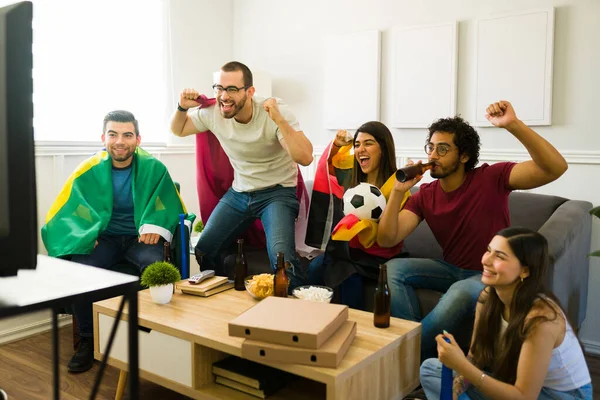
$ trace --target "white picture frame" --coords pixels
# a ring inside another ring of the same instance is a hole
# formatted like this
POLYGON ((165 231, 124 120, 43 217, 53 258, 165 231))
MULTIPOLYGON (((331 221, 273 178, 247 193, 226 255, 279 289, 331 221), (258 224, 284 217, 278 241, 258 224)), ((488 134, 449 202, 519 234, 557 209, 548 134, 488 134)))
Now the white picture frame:
POLYGON ((485 117, 485 110, 490 104, 500 100, 510 101, 520 119, 528 125, 532 126, 551 125, 554 39, 554 22, 555 16, 554 7, 544 9, 525 11, 478 19, 476 23, 476 61, 475 106, 473 122, 474 126, 492 126, 485 117))
POLYGON ((367 31, 336 35, 326 37, 324 49, 324 85, 323 96, 325 129, 355 129, 364 123, 373 120, 379 120, 380 98, 380 31, 376 30, 367 31))
POLYGON ((393 29, 393 77, 392 81, 393 105, 391 126, 397 128, 422 128, 427 127, 435 120, 442 117, 451 117, 456 114, 457 92, 458 25, 456 21, 429 25, 423 25, 407 27, 397 27, 393 29))

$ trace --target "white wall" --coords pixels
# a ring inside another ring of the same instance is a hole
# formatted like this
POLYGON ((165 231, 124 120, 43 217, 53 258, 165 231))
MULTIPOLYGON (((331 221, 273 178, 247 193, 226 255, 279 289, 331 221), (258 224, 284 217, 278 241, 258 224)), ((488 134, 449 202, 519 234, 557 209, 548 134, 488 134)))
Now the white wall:
MULTIPOLYGON (((498 2, 487 0, 437 0, 421 1, 399 0, 339 0, 317 1, 234 0, 233 56, 253 68, 269 72, 273 79, 273 95, 280 97, 292 106, 304 131, 318 150, 333 137, 333 132, 324 130, 323 101, 336 102, 336 97, 323 99, 324 41, 326 35, 374 29, 382 30, 382 61, 381 120, 388 125, 391 121, 392 94, 386 89, 391 86, 391 27, 434 23, 459 20, 459 43, 458 112, 469 120, 473 120, 474 58, 474 19, 504 12, 556 6, 552 127, 540 127, 537 131, 555 145, 565 156, 570 165, 568 172, 558 181, 535 191, 590 201, 595 205, 600 204, 600 192, 595 184, 600 174, 600 142, 597 138, 597 94, 600 89, 600 53, 595 39, 600 37, 600 2, 593 0, 509 0, 498 2)), ((523 160, 527 155, 520 143, 507 132, 494 128, 481 128, 482 161, 523 160)), ((595 305, 600 303, 600 260, 596 258, 591 260, 587 318, 580 333, 588 350, 600 352, 600 316, 595 305)), ((397 129, 393 132, 399 154, 423 159, 424 130, 397 129)), ((593 227, 593 249, 600 249, 600 223, 596 220, 593 227)), ((353 60, 339 60, 341 69, 353 60)))

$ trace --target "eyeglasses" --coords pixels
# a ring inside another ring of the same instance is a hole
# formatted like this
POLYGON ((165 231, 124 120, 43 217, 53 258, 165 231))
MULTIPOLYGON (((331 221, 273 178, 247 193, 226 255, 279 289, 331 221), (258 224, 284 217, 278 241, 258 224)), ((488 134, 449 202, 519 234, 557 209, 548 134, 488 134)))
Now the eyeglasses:
POLYGON ((237 94, 240 90, 245 90, 252 86, 244 86, 240 87, 232 86, 225 87, 216 84, 212 86, 213 89, 215 94, 218 95, 222 94, 223 91, 226 91, 228 95, 233 95, 237 94))
POLYGON ((445 156, 452 148, 450 146, 442 144, 436 145, 429 143, 424 146, 424 149, 426 153, 426 154, 430 155, 435 151, 433 150, 437 151, 437 154, 441 157, 445 156))

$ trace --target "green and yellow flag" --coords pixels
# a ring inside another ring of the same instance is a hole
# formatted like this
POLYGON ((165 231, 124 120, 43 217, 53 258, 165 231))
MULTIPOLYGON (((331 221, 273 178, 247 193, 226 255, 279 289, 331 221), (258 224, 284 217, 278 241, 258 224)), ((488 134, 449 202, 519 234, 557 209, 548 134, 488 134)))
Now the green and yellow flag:
MULTIPOLYGON (((90 254, 93 250, 97 238, 107 227, 111 218, 113 205, 112 160, 107 151, 101 151, 80 164, 70 176, 46 216, 46 222, 41 231, 43 241, 49 255, 53 257, 76 254, 90 254)), ((132 184, 134 207, 134 221, 139 233, 160 233, 166 240, 170 241, 179 221, 179 215, 188 213, 164 164, 139 147, 134 154, 132 184)))

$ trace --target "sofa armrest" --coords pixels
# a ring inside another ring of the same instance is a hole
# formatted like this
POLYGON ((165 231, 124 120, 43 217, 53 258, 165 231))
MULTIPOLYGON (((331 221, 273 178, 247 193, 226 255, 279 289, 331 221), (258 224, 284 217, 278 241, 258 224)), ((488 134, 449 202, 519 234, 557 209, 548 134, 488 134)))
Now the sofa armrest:
POLYGON ((558 298, 574 328, 578 330, 586 315, 589 269, 589 261, 587 257, 590 248, 591 238, 591 217, 588 212, 593 205, 585 201, 570 200, 560 205, 539 231, 547 239, 549 247, 550 264, 546 280, 547 286, 558 298))

